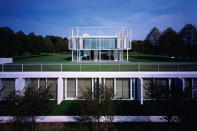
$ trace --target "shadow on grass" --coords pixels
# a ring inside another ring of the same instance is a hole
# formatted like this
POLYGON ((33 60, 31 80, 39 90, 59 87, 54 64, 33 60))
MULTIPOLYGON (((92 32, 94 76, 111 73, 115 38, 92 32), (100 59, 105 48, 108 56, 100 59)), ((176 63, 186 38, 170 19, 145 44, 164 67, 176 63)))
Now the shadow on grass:
POLYGON ((13 59, 16 60, 27 58, 33 58, 45 56, 51 56, 49 54, 46 54, 42 55, 38 55, 26 56, 15 58, 13 59))
POLYGON ((72 57, 67 57, 65 58, 64 59, 64 60, 69 61, 73 60, 72 59, 72 57))

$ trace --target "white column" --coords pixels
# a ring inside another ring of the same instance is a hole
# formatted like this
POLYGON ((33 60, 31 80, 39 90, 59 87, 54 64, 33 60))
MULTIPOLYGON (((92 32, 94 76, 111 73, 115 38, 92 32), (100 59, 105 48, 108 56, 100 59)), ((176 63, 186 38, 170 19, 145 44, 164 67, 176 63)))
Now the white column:
POLYGON ((94 98, 94 78, 92 78, 92 98, 94 98))
POLYGON ((57 104, 60 104, 62 102, 63 98, 63 78, 59 77, 61 78, 58 78, 58 87, 57 91, 58 89, 57 94, 57 104))
POLYGON ((25 79, 21 78, 17 78, 19 79, 15 79, 15 85, 16 95, 20 95, 24 96, 25 88, 25 79))

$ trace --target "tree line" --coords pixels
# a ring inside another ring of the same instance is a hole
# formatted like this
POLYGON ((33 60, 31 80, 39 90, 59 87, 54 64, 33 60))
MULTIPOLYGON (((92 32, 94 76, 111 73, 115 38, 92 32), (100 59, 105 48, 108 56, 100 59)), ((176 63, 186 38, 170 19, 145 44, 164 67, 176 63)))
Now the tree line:
POLYGON ((197 30, 195 26, 191 24, 187 24, 178 32, 177 32, 170 27, 166 29, 162 32, 156 27, 155 27, 151 30, 143 41, 139 40, 136 40, 132 41, 132 52, 143 53, 155 54, 164 55, 171 57, 171 56, 178 57, 193 58, 197 58, 197 52, 196 54, 197 48, 197 30))
POLYGON ((39 55, 42 53, 50 53, 54 52, 58 53, 67 52, 68 50, 68 40, 66 37, 64 38, 57 36, 52 36, 54 35, 48 36, 50 35, 45 36, 45 37, 41 35, 36 35, 36 34, 32 32, 27 35, 22 31, 19 31, 15 33, 13 30, 8 27, 1 27, 0 30, 0 57, 9 57, 24 56, 28 55, 29 56, 35 55, 39 55))

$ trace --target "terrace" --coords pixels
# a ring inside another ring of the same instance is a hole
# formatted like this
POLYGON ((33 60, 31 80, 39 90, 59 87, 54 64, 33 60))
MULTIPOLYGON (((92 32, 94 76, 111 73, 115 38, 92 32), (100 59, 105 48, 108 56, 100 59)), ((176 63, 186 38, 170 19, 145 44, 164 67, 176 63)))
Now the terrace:
POLYGON ((197 71, 197 62, 150 62, 152 63, 146 62, 142 62, 122 63, 71 63, 51 62, 46 63, 30 62, 22 62, 24 63, 19 63, 1 64, 0 67, 0 72, 169 72, 171 71, 176 72, 193 71, 197 71))

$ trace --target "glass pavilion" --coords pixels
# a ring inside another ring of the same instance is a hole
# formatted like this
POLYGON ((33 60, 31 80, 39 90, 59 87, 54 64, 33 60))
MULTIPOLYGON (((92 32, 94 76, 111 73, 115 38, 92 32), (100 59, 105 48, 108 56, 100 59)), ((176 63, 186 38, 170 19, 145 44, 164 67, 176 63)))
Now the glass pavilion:
POLYGON ((69 49, 72 50, 72 61, 106 61, 110 60, 113 61, 123 61, 123 51, 126 50, 127 52, 127 62, 128 60, 128 50, 131 49, 130 40, 130 28, 126 27, 74 27, 72 28, 71 29, 71 34, 69 44, 69 49))

